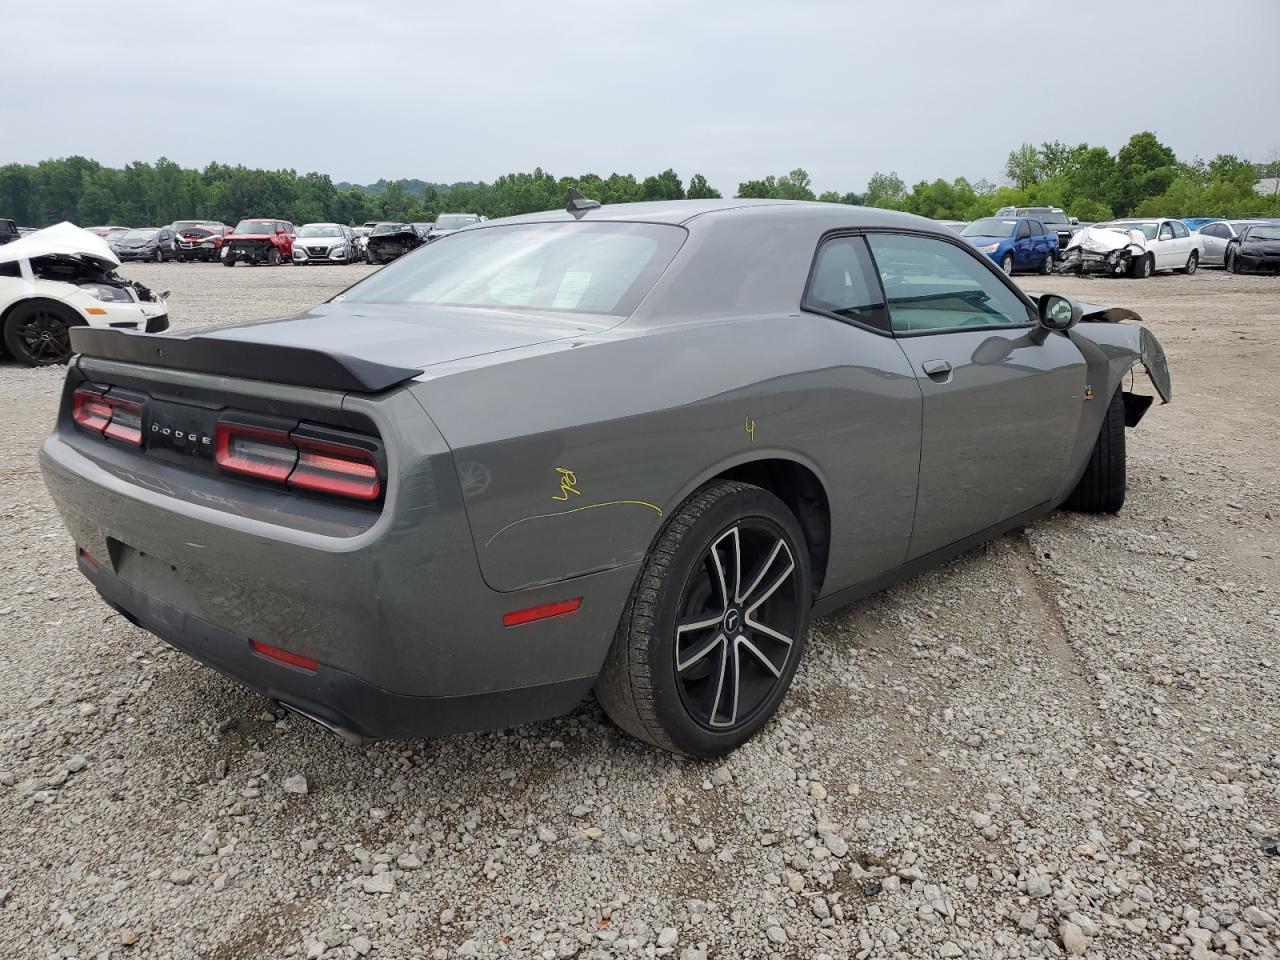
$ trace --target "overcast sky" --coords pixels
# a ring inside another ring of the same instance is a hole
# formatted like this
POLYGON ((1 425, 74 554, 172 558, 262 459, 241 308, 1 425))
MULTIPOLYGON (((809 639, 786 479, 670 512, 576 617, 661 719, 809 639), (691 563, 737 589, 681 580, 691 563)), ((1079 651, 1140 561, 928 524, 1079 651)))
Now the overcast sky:
POLYGON ((1280 97, 1274 89, 1280 15, 1278 0, 1071 2, 888 0, 878 3, 729 0, 542 3, 524 0, 359 3, 300 0, 290 3, 63 2, 3 5, 6 92, 0 96, 0 164, 81 153, 111 166, 165 156, 187 167, 214 161, 329 173, 336 181, 412 177, 445 183, 541 167, 557 175, 626 172, 642 177, 671 166, 685 179, 699 171, 728 196, 741 181, 804 166, 817 190, 860 191, 874 171, 897 171, 907 182, 938 177, 1000 180, 1005 156, 1017 143, 1057 139, 1119 147, 1132 132, 1151 128, 1183 158, 1227 151, 1262 161, 1280 156, 1280 97), (1243 71, 1236 96, 1230 68, 1253 59, 1256 68, 1243 71))

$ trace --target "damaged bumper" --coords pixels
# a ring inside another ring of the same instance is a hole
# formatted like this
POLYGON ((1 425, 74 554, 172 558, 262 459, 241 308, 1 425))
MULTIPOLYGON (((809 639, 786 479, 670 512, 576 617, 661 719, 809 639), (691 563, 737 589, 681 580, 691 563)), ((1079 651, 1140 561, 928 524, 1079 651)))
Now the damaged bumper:
POLYGON ((1062 253, 1053 270, 1059 274, 1102 275, 1123 275, 1129 271, 1133 254, 1127 249, 1112 250, 1106 253, 1087 251, 1078 246, 1070 247, 1062 253))

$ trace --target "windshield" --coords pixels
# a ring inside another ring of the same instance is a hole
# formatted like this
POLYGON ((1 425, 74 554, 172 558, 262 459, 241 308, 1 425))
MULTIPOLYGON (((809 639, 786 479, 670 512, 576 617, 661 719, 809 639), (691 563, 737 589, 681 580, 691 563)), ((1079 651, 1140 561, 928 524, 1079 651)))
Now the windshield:
POLYGON ((353 287, 342 298, 349 302, 388 302, 627 315, 634 309, 675 254, 685 236, 684 229, 670 225, 596 222, 524 224, 481 229, 457 234, 446 243, 428 244, 353 287))
POLYGON ((1065 214, 1059 211, 1027 211, 1021 215, 1033 217, 1045 224, 1067 224, 1069 221, 1065 214))
POLYGON ((237 225, 234 232, 237 234, 269 234, 274 233, 274 221, 266 220, 242 220, 237 225))
POLYGON ((396 234, 409 231, 409 226, 405 224, 395 223, 382 223, 373 228, 372 236, 380 236, 392 234, 396 234))
POLYGON ((123 241, 143 241, 153 239, 158 233, 158 229, 133 229, 123 234, 119 239, 123 241))
POLYGON ((1158 229, 1158 223, 1153 221, 1133 221, 1129 222, 1114 222, 1106 224, 1098 224, 1100 228, 1123 231, 1138 230, 1148 239, 1155 239, 1158 229))
POLYGON ((209 221, 189 220, 180 220, 175 222, 172 226, 175 231, 197 226, 207 226, 209 221))
POLYGON ((326 237, 330 238, 342 236, 342 231, 337 225, 329 224, 313 224, 305 225, 298 229, 297 236, 304 238, 315 238, 326 237))
POLYGON ((1249 240, 1258 240, 1273 241, 1280 240, 1280 225, 1254 225, 1248 227, 1245 232, 1245 238, 1249 240))
POLYGON ((998 218, 984 218, 972 222, 961 231, 962 235, 968 237, 976 236, 1011 237, 1016 226, 1016 220, 1006 220, 998 218))
POLYGON ((434 230, 456 230, 479 222, 477 216, 471 215, 444 215, 439 217, 434 224, 434 230))

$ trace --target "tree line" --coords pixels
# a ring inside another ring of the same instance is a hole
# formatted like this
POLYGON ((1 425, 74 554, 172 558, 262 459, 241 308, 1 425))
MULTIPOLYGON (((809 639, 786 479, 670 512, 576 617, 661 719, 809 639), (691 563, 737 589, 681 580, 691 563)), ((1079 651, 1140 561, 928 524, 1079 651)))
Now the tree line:
MULTIPOLYGON (((36 163, 0 165, 0 215, 26 225, 46 225, 66 219, 81 224, 158 225, 180 219, 212 219, 231 223, 248 216, 278 216, 299 223, 328 221, 357 224, 372 220, 429 221, 447 212, 473 212, 493 218, 559 208, 570 186, 603 203, 721 197, 702 175, 694 174, 686 184, 672 168, 640 179, 629 173, 558 178, 543 170, 503 175, 492 182, 437 184, 419 180, 381 180, 369 187, 335 182, 326 174, 211 164, 201 170, 185 168, 165 158, 113 168, 78 155, 36 163)), ((1231 155, 1182 161, 1150 131, 1136 134, 1113 154, 1106 147, 1060 143, 1024 144, 1009 153, 1003 185, 961 178, 917 182, 909 189, 897 173, 875 173, 861 192, 815 192, 804 168, 739 183, 736 197, 817 200, 897 209, 937 219, 972 220, 1004 206, 1054 205, 1087 222, 1132 215, 1280 216, 1280 194, 1260 195, 1253 187, 1258 178, 1280 176, 1280 162, 1256 163, 1231 155)))

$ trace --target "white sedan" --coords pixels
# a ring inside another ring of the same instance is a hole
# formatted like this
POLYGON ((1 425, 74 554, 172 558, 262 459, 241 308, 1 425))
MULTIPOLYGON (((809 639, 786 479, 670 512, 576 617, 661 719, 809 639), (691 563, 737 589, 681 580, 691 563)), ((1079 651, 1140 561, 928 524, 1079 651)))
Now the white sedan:
POLYGON ((1179 270, 1193 275, 1204 256, 1204 240, 1200 235, 1191 233, 1182 221, 1169 218, 1148 219, 1122 219, 1094 225, 1094 230, 1109 230, 1121 232, 1139 231, 1145 240, 1146 255, 1134 261, 1133 276, 1147 277, 1157 270, 1179 270))
POLYGON ((113 272, 121 263, 103 239, 66 222, 33 233, 0 247, 0 336, 5 352, 24 365, 35 366, 65 363, 71 355, 69 328, 78 325, 119 328, 151 332, 167 330, 169 323, 164 295, 156 295, 142 284, 123 279, 113 272))

